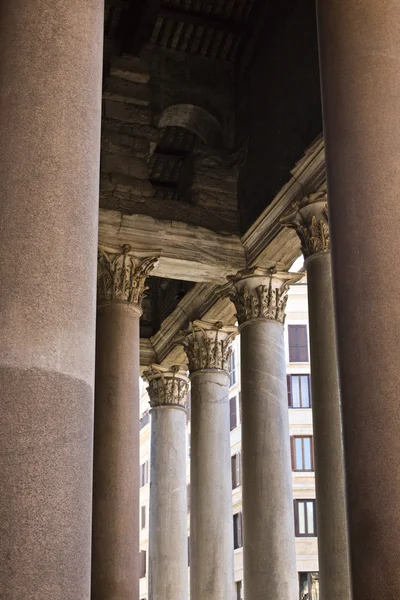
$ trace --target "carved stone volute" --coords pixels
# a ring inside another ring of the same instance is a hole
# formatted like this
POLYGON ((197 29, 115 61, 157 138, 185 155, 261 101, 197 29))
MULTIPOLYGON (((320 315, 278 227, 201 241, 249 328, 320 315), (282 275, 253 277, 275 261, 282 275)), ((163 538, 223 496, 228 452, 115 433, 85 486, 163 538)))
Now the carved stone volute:
POLYGON ((325 185, 320 191, 308 195, 301 201, 294 204, 294 210, 280 221, 287 227, 294 229, 299 237, 304 258, 307 259, 316 254, 321 253, 325 253, 330 251, 330 237, 328 217, 327 191, 325 185))
POLYGON ((178 342, 182 344, 185 348, 189 363, 189 370, 192 373, 202 370, 211 369, 223 370, 229 373, 229 359, 232 352, 231 342, 232 342, 237 333, 237 328, 233 326, 224 326, 222 322, 215 322, 211 323, 199 320, 197 320, 192 323, 187 331, 183 332, 178 342))
POLYGON ((98 275, 97 284, 98 302, 99 306, 110 303, 114 301, 120 302, 124 302, 141 307, 143 295, 146 289, 145 282, 147 277, 154 267, 158 259, 153 257, 138 258, 131 253, 131 246, 125 244, 119 253, 111 253, 99 247, 98 254, 98 275))
POLYGON ((240 271, 234 276, 228 277, 229 283, 222 288, 222 295, 230 298, 235 305, 237 312, 237 318, 240 326, 258 320, 273 320, 283 324, 285 320, 285 311, 289 286, 299 280, 304 275, 282 271, 278 271, 274 268, 266 269, 254 267, 240 271))
POLYGON ((144 379, 149 383, 148 392, 150 400, 150 406, 153 408, 161 406, 179 406, 186 409, 187 401, 187 397, 189 389, 189 381, 184 367, 178 366, 167 366, 152 364, 149 368, 143 375, 144 379))

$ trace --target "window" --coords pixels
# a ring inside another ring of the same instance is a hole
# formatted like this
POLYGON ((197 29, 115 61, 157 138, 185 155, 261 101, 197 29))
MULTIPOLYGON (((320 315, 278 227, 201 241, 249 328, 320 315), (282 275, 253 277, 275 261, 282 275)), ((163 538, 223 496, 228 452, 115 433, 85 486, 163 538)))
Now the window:
POLYGON ((235 581, 236 595, 236 600, 242 600, 242 581, 237 581, 236 583, 235 581))
POLYGON ((190 536, 188 536, 188 567, 190 567, 190 536))
POLYGON ((234 540, 234 549, 237 549, 242 547, 243 545, 242 532, 242 513, 240 512, 233 515, 234 540))
POLYGON ((141 487, 145 486, 148 482, 148 461, 147 461, 141 465, 140 466, 140 487, 141 487))
POLYGON ((236 396, 231 398, 230 399, 230 429, 231 431, 237 427, 237 407, 236 396))
POLYGON ((230 387, 232 387, 236 382, 236 366, 235 351, 233 350, 229 358, 229 365, 230 383, 230 387))
POLYGON ((319 600, 319 576, 318 572, 299 572, 299 600, 319 600))
POLYGON ((187 512, 190 513, 190 493, 191 491, 190 484, 191 483, 187 484, 187 512))
POLYGON ((146 552, 145 550, 141 550, 140 552, 139 569, 140 574, 140 578, 142 578, 146 576, 146 552))
POLYGON ((287 375, 288 402, 289 408, 311 408, 311 384, 310 375, 287 375))
POLYGON ((141 506, 141 528, 142 530, 145 529, 146 525, 146 506, 141 506))
POLYGON ((232 456, 231 459, 232 482, 232 489, 234 489, 240 486, 241 484, 241 457, 240 452, 232 456))
POLYGON ((301 537, 315 537, 316 535, 315 499, 309 500, 295 500, 295 528, 296 536, 301 537))
POLYGON ((307 325, 288 325, 289 351, 289 362, 308 362, 308 352, 307 329, 307 325))
POLYGON ((149 417, 150 419, 149 412, 148 410, 144 412, 140 419, 140 430, 146 425, 149 423, 149 417))
POLYGON ((291 444, 292 466, 293 471, 314 471, 313 448, 312 436, 291 436, 291 444))

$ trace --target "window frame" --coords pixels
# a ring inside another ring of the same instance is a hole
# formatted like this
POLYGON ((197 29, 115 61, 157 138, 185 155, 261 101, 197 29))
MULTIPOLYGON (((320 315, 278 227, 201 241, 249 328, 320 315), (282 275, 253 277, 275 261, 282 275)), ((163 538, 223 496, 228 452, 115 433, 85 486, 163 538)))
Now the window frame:
POLYGON ((312 408, 312 399, 311 378, 311 374, 299 373, 291 373, 287 375, 287 383, 288 403, 288 407, 295 410, 312 408), (299 388, 300 406, 294 406, 293 403, 293 388, 294 390, 293 379, 294 377, 299 378, 299 388), (308 397, 307 399, 308 405, 305 406, 303 403, 303 398, 301 382, 301 377, 308 378, 308 397))
POLYGON ((314 458, 313 435, 291 435, 290 438, 291 451, 292 471, 295 472, 306 472, 311 473, 315 471, 314 458), (296 445, 296 440, 301 438, 302 442, 302 465, 305 465, 304 439, 310 439, 310 449, 311 467, 310 469, 302 468, 300 469, 296 468, 297 463, 296 458, 297 458, 296 445))
POLYGON ((317 537, 316 509, 316 500, 311 498, 300 498, 294 500, 295 527, 295 537, 317 537), (309 533, 307 510, 304 510, 305 522, 306 533, 300 533, 299 528, 299 504, 305 504, 311 502, 313 506, 313 525, 314 529, 313 533, 309 533))
POLYGON ((230 355, 229 360, 229 376, 230 380, 229 384, 229 388, 233 387, 237 383, 236 372, 236 354, 235 349, 233 349, 230 355))
POLYGON ((231 456, 231 464, 232 486, 232 490, 236 489, 242 485, 241 460, 241 452, 239 451, 231 456))
POLYGON ((237 399, 237 394, 229 398, 229 405, 230 425, 230 431, 232 431, 237 428, 239 424, 238 421, 237 399), (232 407, 234 401, 235 410, 234 415, 234 426, 232 426, 232 416, 233 418, 232 407))
POLYGON ((233 514, 233 522, 234 544, 234 551, 243 547, 243 534, 242 515, 242 511, 233 514))
POLYGON ((139 569, 139 578, 141 579, 146 577, 147 571, 147 559, 146 550, 140 550, 139 569))
POLYGON ((309 363, 309 347, 308 332, 308 328, 307 324, 301 323, 299 324, 293 323, 288 325, 287 332, 288 336, 289 363, 309 363), (299 340, 299 333, 301 330, 305 332, 306 345, 304 346, 300 345, 299 340), (296 344, 291 344, 291 331, 295 331, 296 344), (300 354, 302 348, 305 348, 306 354, 306 358, 302 361, 300 354), (296 357, 294 360, 292 357, 292 351, 295 347, 296 351, 296 357))

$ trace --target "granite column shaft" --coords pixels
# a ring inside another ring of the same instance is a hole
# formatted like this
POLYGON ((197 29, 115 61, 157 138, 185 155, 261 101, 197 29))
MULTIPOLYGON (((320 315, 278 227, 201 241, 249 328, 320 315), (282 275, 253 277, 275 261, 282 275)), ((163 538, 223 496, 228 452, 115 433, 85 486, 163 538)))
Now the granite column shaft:
POLYGON ((398 377, 399 365, 397 348, 400 335, 400 264, 398 260, 400 209, 398 194, 400 178, 400 113, 398 99, 400 95, 400 3, 372 0, 317 0, 325 140, 326 150, 339 367, 341 391, 352 589, 354 600, 400 597, 400 565, 398 559, 400 542, 400 473, 397 460, 400 454, 398 377))
POLYGON ((140 346, 139 323, 141 312, 141 296, 144 289, 145 278, 153 262, 137 260, 129 254, 130 248, 126 245, 121 253, 110 253, 100 250, 98 276, 98 305, 96 355, 93 504, 92 565, 92 600, 137 600, 139 595, 139 381, 140 346))
POLYGON ((244 571, 244 586, 246 595, 254 600, 285 600, 297 598, 297 580, 294 529, 294 520, 286 381, 286 367, 283 331, 286 290, 289 283, 296 280, 296 276, 288 273, 275 273, 260 269, 249 269, 232 278, 233 288, 230 295, 237 307, 241 346, 242 430, 244 571))
POLYGON ((310 339, 313 429, 316 487, 316 507, 318 542, 320 592, 321 600, 350 600, 351 596, 344 471, 339 379, 336 344, 328 215, 327 195, 325 187, 318 192, 311 194, 303 199, 292 213, 283 222, 297 231, 301 242, 307 273, 310 339))
POLYGON ((188 521, 186 467, 186 401, 188 390, 188 379, 184 371, 158 365, 153 365, 145 375, 149 382, 151 429, 150 473, 149 539, 149 597, 153 600, 188 600, 188 521))
POLYGON ((210 600, 232 600, 234 593, 233 530, 231 465, 229 406, 229 378, 228 365, 230 349, 230 340, 235 332, 235 328, 195 321, 187 337, 188 343, 187 347, 191 384, 191 471, 190 548, 191 563, 190 594, 191 600, 201 600, 206 597, 210 600))
POLYGON ((0 440, 0 597, 17 600, 33 597, 37 600, 88 600, 90 593, 90 558, 95 320, 96 251, 98 219, 99 165, 103 20, 104 9, 102 0, 78 1, 49 0, 15 1, 0 0, 0 47, 0 249, 0 315, 0 376, 1 398, 0 440))

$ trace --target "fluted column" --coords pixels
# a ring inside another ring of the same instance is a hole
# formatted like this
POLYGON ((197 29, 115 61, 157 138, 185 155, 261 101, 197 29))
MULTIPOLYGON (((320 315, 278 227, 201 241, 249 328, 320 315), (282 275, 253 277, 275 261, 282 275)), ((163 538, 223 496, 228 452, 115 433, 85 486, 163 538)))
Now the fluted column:
POLYGON ((242 424, 244 567, 244 584, 246 596, 252 600, 291 600, 297 598, 298 590, 295 551, 294 520, 286 381, 286 366, 284 346, 283 327, 285 316, 286 292, 290 284, 299 279, 297 275, 256 268, 240 271, 227 286, 227 291, 236 306, 240 332, 241 348, 242 424))
POLYGON ((400 452, 399 417, 399 381, 400 297, 399 228, 400 218, 399 186, 400 180, 400 68, 400 5, 399 1, 355 0, 317 0, 317 6, 326 160, 332 245, 333 274, 342 411, 352 591, 354 600, 373 600, 377 598, 400 599, 400 471, 398 467, 400 452))
POLYGON ((149 383, 148 391, 150 399, 151 433, 150 474, 149 537, 149 597, 153 600, 188 600, 188 548, 186 466, 186 405, 189 383, 186 371, 181 368, 156 365, 151 365, 150 369, 143 374, 149 383))
POLYGON ((98 263, 98 305, 96 349, 94 457, 92 559, 92 600, 138 600, 139 588, 139 373, 140 350, 139 321, 141 313, 141 304, 146 278, 156 262, 155 258, 140 259, 132 255, 130 246, 125 245, 120 252, 111 253, 99 248, 98 263))
POLYGON ((327 196, 325 187, 319 192, 308 196, 296 206, 295 211, 284 220, 284 224, 295 229, 300 238, 307 271, 310 339, 314 452, 315 456, 318 546, 321 600, 351 600, 348 546, 340 401, 333 299, 327 196))
POLYGON ((0 0, 0 316, 0 387, 1 391, 0 438, 0 597, 9 600, 88 600, 90 593, 90 553, 91 541, 96 257, 98 217, 103 19, 104 9, 102 0, 11 0, 0 0))
POLYGON ((231 341, 237 332, 235 327, 224 327, 222 323, 209 323, 202 321, 194 321, 186 335, 184 343, 188 357, 191 383, 191 474, 190 550, 191 560, 190 593, 191 600, 232 600, 234 593, 233 533, 229 401, 229 358, 231 351, 231 341))

